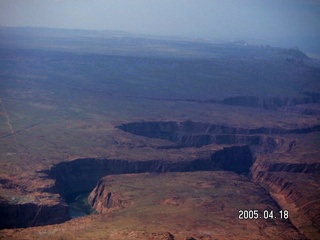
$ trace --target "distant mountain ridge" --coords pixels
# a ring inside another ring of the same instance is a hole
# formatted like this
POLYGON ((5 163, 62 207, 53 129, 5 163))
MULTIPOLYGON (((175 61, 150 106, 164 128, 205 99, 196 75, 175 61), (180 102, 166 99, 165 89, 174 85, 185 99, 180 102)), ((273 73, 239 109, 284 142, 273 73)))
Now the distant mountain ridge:
POLYGON ((0 27, 0 48, 7 48, 38 49, 55 50, 67 52, 90 53, 113 55, 165 57, 186 58, 221 58, 230 57, 234 58, 263 56, 268 58, 282 56, 285 54, 293 57, 306 58, 306 55, 297 49, 291 49, 287 51, 283 51, 283 49, 266 45, 260 45, 248 44, 247 42, 238 40, 229 41, 220 41, 193 39, 174 37, 164 37, 147 35, 110 30, 90 30, 68 29, 45 28, 27 27, 0 27))

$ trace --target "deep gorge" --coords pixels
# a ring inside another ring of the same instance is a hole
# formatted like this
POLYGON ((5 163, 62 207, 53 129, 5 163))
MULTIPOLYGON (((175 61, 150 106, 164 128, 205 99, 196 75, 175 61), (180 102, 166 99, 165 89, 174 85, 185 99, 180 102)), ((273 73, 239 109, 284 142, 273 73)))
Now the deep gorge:
POLYGON ((180 161, 157 160, 135 161, 122 159, 88 158, 77 159, 70 161, 66 161, 53 165, 50 169, 42 171, 48 179, 55 179, 55 184, 50 188, 44 191, 60 196, 60 200, 51 205, 23 204, 10 204, 6 203, 0 204, 1 211, 7 213, 1 216, 0 228, 26 227, 44 225, 64 222, 70 219, 68 202, 73 197, 82 193, 92 191, 99 180, 106 175, 154 172, 158 173, 169 172, 218 171, 232 171, 240 174, 244 173, 252 176, 257 174, 261 177, 262 171, 278 172, 319 173, 319 164, 303 164, 271 163, 262 168, 253 165, 257 156, 262 153, 271 153, 282 144, 273 135, 292 134, 302 134, 320 130, 320 126, 316 126, 300 129, 260 128, 252 129, 236 128, 211 124, 188 121, 184 122, 139 122, 124 124, 116 128, 130 133, 146 137, 166 139, 175 143, 177 147, 199 147, 210 144, 221 144, 222 148, 211 153, 206 157, 202 157, 180 161), (11 222, 6 222, 6 215, 15 215, 11 222))
POLYGON ((204 171, 214 171, 218 170, 233 171, 237 173, 248 173, 253 161, 252 155, 249 146, 245 145, 239 146, 228 146, 214 152, 207 158, 200 158, 182 161, 151 160, 147 161, 137 161, 96 158, 92 158, 76 159, 72 161, 61 162, 53 166, 48 170, 43 171, 47 178, 54 179, 55 183, 52 187, 46 190, 48 193, 60 196, 59 200, 54 203, 49 205, 25 204, 20 204, 0 203, 0 209, 1 213, 0 220, 0 229, 9 228, 38 226, 65 222, 71 219, 67 202, 75 196, 85 192, 89 192, 93 190, 100 178, 108 175, 153 172, 161 173, 166 172, 181 172, 204 171), (8 216, 11 216, 10 222, 6 221, 8 216))
POLYGON ((70 195, 92 190, 96 185, 99 179, 107 175, 153 172, 161 173, 164 172, 180 172, 203 171, 211 171, 218 170, 233 171, 239 173, 248 172, 253 162, 251 152, 249 146, 243 145, 245 146, 234 146, 226 147, 211 154, 211 156, 207 158, 201 158, 190 160, 173 162, 175 161, 156 160, 142 161, 116 160, 114 159, 97 159, 93 158, 77 159, 72 161, 59 163, 53 166, 50 170, 46 171, 49 178, 55 179, 56 183, 52 190, 50 191, 58 193, 64 198, 66 198, 70 195))

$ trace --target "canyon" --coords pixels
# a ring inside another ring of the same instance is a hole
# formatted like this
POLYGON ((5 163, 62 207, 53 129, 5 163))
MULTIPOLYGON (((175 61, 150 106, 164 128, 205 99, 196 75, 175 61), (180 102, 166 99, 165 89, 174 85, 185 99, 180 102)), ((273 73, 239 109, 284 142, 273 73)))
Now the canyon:
MULTIPOLYGON (((138 176, 143 173, 155 173, 162 174, 172 172, 180 173, 195 172, 200 176, 208 171, 220 172, 225 171, 248 175, 247 181, 252 181, 258 183, 270 192, 271 196, 278 202, 283 209, 290 209, 290 216, 299 215, 303 221, 290 220, 303 232, 306 228, 310 236, 314 237, 318 235, 317 227, 320 221, 316 208, 319 197, 318 193, 312 193, 313 186, 319 182, 320 163, 298 163, 274 162, 262 160, 264 156, 293 151, 297 141, 297 136, 315 133, 319 131, 319 126, 300 129, 269 129, 265 128, 253 129, 245 129, 228 127, 188 121, 189 122, 149 122, 131 123, 119 126, 122 130, 146 137, 165 139, 178 143, 179 148, 188 148, 193 147, 200 148, 205 145, 220 145, 219 149, 204 152, 200 158, 182 160, 151 160, 137 161, 116 159, 90 158, 77 159, 70 161, 57 163, 48 170, 42 171, 45 178, 54 179, 54 184, 45 192, 59 196, 58 201, 50 205, 13 204, 1 203, 1 228, 23 227, 38 226, 64 222, 70 220, 66 199, 83 193, 92 191, 89 197, 89 201, 94 209, 104 214, 107 209, 115 207, 122 209, 124 200, 119 197, 117 192, 111 192, 108 187, 103 185, 108 184, 108 176, 125 175, 132 174, 138 176), (308 187, 296 187, 300 182, 302 178, 305 183, 312 184, 308 187), (287 135, 295 135, 295 142, 286 140, 287 135), (200 136, 205 133, 207 137, 205 142, 200 136), (295 179, 294 174, 302 174, 299 179, 295 179), (16 218, 10 217, 11 221, 7 221, 8 216, 16 216, 16 218), (216 142, 219 138, 224 139, 223 142, 216 142), (296 189, 304 189, 303 194, 296 189), (247 139, 257 139, 252 141, 247 139)), ((160 147, 160 149, 168 149, 168 147, 160 147)))
MULTIPOLYGON (((213 171, 222 170, 240 172, 244 172, 248 170, 252 163, 252 157, 248 146, 234 146, 224 148, 211 154, 206 158, 197 159, 186 161, 175 161, 177 162, 159 160, 141 161, 136 161, 104 159, 78 159, 67 162, 61 162, 52 167, 49 171, 46 171, 47 177, 55 180, 55 184, 47 191, 54 194, 59 194, 63 199, 67 199, 71 196, 90 191, 95 187, 99 179, 107 175, 136 173, 157 172, 155 173, 172 172, 213 171)), ((57 203, 45 206, 34 204, 10 204, 5 202, 1 204, 1 213, 0 228, 24 227, 44 225, 63 222, 69 220, 70 218, 65 201, 62 200, 57 203), (7 221, 8 216, 16 216, 16 218, 10 217, 11 221, 7 221)))
POLYGON ((0 54, 1 69, 0 76, 0 239, 256 239, 319 239, 320 235, 320 147, 320 102, 320 64, 297 49, 284 49, 270 46, 244 45, 238 42, 214 43, 143 38, 130 37, 108 32, 5 28, 1 27, 0 54), (93 208, 87 211, 88 215, 74 218, 70 211, 72 202, 88 194, 88 204, 93 208), (258 219, 240 219, 239 212, 259 210, 258 219), (49 32, 58 41, 52 41, 49 32), (136 44, 143 40, 145 45, 136 44))

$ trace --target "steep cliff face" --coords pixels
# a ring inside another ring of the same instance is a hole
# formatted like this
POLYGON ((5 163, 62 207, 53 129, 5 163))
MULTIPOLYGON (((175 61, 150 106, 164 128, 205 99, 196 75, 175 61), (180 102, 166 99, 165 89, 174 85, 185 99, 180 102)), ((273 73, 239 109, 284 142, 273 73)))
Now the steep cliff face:
POLYGON ((268 169, 268 172, 282 172, 301 173, 306 173, 319 174, 320 172, 320 165, 319 163, 307 164, 299 164, 281 163, 273 163, 275 164, 271 164, 268 169))
POLYGON ((288 210, 291 222, 303 233, 312 239, 319 239, 320 235, 320 192, 316 188, 320 183, 320 175, 311 173, 307 173, 316 166, 312 165, 308 170, 308 166, 291 165, 291 166, 286 165, 276 169, 278 172, 267 172, 261 171, 254 174, 253 180, 265 188, 284 210, 288 210), (285 171, 289 169, 289 172, 285 171))
POLYGON ((92 190, 95 186, 98 180, 104 176, 114 174, 140 173, 149 172, 184 172, 197 171, 220 170, 224 170, 238 172, 248 172, 249 169, 253 162, 251 152, 249 147, 245 145, 243 146, 235 146, 227 147, 212 153, 209 157, 183 161, 177 161, 177 162, 161 160, 138 161, 103 159, 95 159, 91 158, 85 159, 79 159, 68 162, 62 162, 54 166, 47 173, 49 177, 56 180, 55 188, 51 190, 58 193, 63 197, 80 192, 84 192, 92 190))
POLYGON ((40 226, 44 225, 61 223, 66 221, 70 219, 68 208, 67 204, 63 201, 53 204, 42 205, 34 203, 14 204, 8 202, 3 199, 0 203, 0 229, 7 228, 16 228, 36 226, 40 226))
POLYGON ((281 162, 281 158, 278 162, 271 162, 260 156, 252 166, 250 170, 251 179, 265 188, 278 203, 282 208, 288 210, 290 219, 295 226, 303 233, 312 239, 319 239, 320 235, 320 193, 317 186, 320 185, 320 163, 291 163, 281 162))
POLYGON ((264 127, 248 129, 250 128, 237 128, 228 126, 196 122, 189 121, 181 122, 167 121, 169 122, 135 122, 121 125, 117 127, 122 130, 133 134, 153 138, 158 138, 176 142, 178 147, 199 147, 211 144, 237 144, 258 145, 262 145, 264 138, 260 135, 289 134, 303 134, 318 131, 320 131, 320 125, 304 128, 293 129, 275 128, 266 128, 264 127))
POLYGON ((100 213, 104 213, 111 212, 111 211, 125 207, 126 203, 126 200, 122 196, 117 193, 110 191, 108 191, 103 183, 103 179, 100 179, 97 184, 93 191, 89 194, 88 201, 92 208, 96 210, 96 211, 100 213))
POLYGON ((320 174, 320 164, 318 163, 309 163, 311 164, 305 163, 306 164, 298 163, 269 163, 266 162, 262 163, 254 163, 251 168, 250 172, 254 178, 261 172, 277 172, 298 173, 303 173, 320 174))

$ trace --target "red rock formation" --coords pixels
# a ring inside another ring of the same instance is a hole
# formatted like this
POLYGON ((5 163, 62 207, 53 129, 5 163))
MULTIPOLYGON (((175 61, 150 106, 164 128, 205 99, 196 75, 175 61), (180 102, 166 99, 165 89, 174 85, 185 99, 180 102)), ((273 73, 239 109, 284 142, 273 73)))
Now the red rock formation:
POLYGON ((121 196, 117 193, 111 192, 109 192, 107 188, 106 189, 102 181, 100 179, 97 185, 91 193, 88 198, 88 201, 92 208, 94 208, 97 212, 101 213, 105 213, 113 211, 113 210, 123 208, 126 204, 126 200, 121 196))
MULTIPOLYGON (((285 172, 259 172, 254 174, 253 179, 256 182, 260 184, 269 192, 282 208, 288 210, 290 215, 290 219, 295 226, 303 233, 312 239, 319 239, 320 235, 320 192, 315 187, 320 185, 320 176, 316 174, 299 173, 306 168, 295 168, 292 165, 289 169, 296 172, 295 173, 285 172)), ((287 164, 280 169, 285 170, 289 168, 287 164)))

